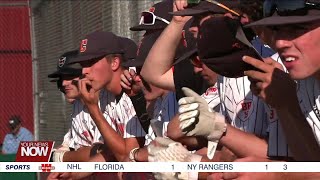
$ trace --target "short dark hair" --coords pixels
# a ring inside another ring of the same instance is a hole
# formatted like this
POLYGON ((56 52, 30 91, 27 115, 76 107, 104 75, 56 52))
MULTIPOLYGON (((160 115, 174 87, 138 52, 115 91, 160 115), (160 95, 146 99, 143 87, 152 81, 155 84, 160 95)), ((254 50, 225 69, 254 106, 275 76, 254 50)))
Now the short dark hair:
POLYGON ((248 15, 251 21, 255 21, 259 20, 263 18, 263 0, 240 0, 240 3, 239 10, 243 13, 248 15))
POLYGON ((113 58, 118 57, 120 59, 120 63, 124 63, 122 61, 126 60, 125 59, 125 57, 124 59, 122 54, 109 54, 104 57, 110 62, 113 58))

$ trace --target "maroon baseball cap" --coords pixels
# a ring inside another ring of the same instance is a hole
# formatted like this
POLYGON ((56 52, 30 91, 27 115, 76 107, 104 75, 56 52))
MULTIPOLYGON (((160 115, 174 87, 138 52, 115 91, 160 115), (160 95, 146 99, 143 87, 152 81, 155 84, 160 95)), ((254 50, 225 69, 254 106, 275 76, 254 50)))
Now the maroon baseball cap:
POLYGON ((121 62, 124 64, 128 61, 131 60, 132 60, 136 58, 137 49, 137 45, 134 41, 130 39, 125 37, 121 37, 120 42, 121 40, 121 45, 123 46, 124 52, 124 56, 123 54, 124 59, 125 60, 121 62))
POLYGON ((144 36, 140 42, 138 46, 137 54, 136 59, 127 61, 128 62, 123 65, 126 67, 142 67, 144 63, 144 62, 148 55, 153 45, 159 36, 161 35, 162 31, 155 31, 157 32, 150 33, 144 36))
POLYGON ((69 63, 70 64, 86 61, 101 57, 110 54, 124 54, 124 49, 122 45, 121 44, 121 37, 118 36, 111 32, 98 31, 89 34, 81 41, 80 48, 80 52, 78 57, 76 58, 72 58, 69 63))
MULTIPOLYGON (((156 16, 164 19, 169 22, 171 21, 172 17, 172 15, 168 13, 173 11, 173 0, 164 0, 164 1, 154 4, 148 11, 153 13, 156 16)), ((134 26, 129 29, 132 31, 138 31, 151 30, 155 30, 164 29, 166 28, 168 24, 158 19, 155 19, 155 23, 152 25, 147 25, 141 24, 134 26)))
MULTIPOLYGON (((223 14, 224 14, 230 11, 223 8, 205 0, 202 1, 201 0, 198 4, 192 5, 194 4, 189 4, 187 8, 181 11, 172 12, 169 14, 173 14, 175 16, 191 16, 198 15, 206 13, 223 14)), ((216 0, 217 2, 222 4, 226 6, 231 9, 234 8, 239 7, 240 5, 240 1, 238 0, 216 0)))
POLYGON ((48 75, 49 78, 58 78, 62 75, 66 75, 79 76, 82 74, 82 70, 81 68, 77 68, 72 65, 69 64, 70 60, 77 57, 79 52, 78 50, 74 50, 72 51, 68 51, 61 55, 57 62, 57 70, 54 72, 48 75))
POLYGON ((212 70, 221 75, 227 77, 234 78, 244 76, 244 71, 255 69, 254 67, 244 62, 241 58, 245 55, 253 57, 257 59, 262 59, 258 53, 249 42, 246 38, 244 34, 242 30, 241 24, 239 20, 228 18, 230 17, 215 17, 207 20, 203 22, 199 30, 199 33, 197 41, 198 53, 200 60, 212 70), (240 32, 242 32, 241 38, 239 36, 240 32))

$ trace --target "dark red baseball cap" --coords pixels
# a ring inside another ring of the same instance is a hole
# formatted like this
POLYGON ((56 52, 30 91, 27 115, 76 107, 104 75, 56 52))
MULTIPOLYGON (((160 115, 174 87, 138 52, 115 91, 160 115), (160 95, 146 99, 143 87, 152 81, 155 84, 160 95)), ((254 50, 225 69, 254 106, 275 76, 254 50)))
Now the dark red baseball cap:
MULTIPOLYGON (((228 12, 230 12, 229 11, 223 8, 205 0, 204 0, 202 1, 201 1, 197 4, 193 5, 191 4, 185 9, 181 11, 172 12, 169 14, 173 14, 175 16, 191 16, 198 15, 206 13, 220 14, 224 14, 228 12)), ((238 0, 215 0, 218 2, 226 6, 231 9, 235 8, 240 6, 240 1, 238 0)))
POLYGON ((124 60, 122 62, 123 64, 130 60, 132 60, 136 58, 137 48, 137 44, 132 40, 128 38, 124 37, 120 37, 121 45, 123 46, 124 52, 124 56, 123 54, 124 60))
POLYGON ((198 55, 201 61, 210 68, 210 69, 223 76, 234 78, 244 76, 244 71, 255 69, 254 67, 244 62, 242 58, 244 55, 253 57, 257 59, 262 59, 258 52, 252 46, 245 36, 242 30, 241 24, 239 20, 232 19, 228 17, 215 17, 204 21, 200 27, 197 41, 198 55))
POLYGON ((110 54, 124 54, 124 48, 121 44, 121 37, 118 36, 111 32, 98 31, 89 34, 81 41, 80 45, 79 56, 76 58, 72 58, 69 63, 70 64, 86 61, 101 57, 110 54))

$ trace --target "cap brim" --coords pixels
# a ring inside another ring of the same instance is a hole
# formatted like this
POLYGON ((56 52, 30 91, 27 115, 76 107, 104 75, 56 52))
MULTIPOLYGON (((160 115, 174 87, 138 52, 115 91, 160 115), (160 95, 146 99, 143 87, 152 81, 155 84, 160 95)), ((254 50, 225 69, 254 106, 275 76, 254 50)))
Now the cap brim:
POLYGON ((174 16, 191 16, 205 13, 209 12, 208 10, 204 10, 192 9, 185 9, 185 10, 173 12, 169 12, 169 14, 172 14, 174 16))
POLYGON ((48 75, 48 78, 57 78, 61 76, 62 75, 69 75, 80 76, 82 74, 82 70, 81 69, 67 68, 63 68, 53 73, 48 75))
POLYGON ((265 26, 275 26, 291 24, 297 24, 311 22, 316 20, 320 20, 320 15, 316 16, 273 16, 266 18, 264 18, 260 20, 249 24, 243 27, 265 26))
POLYGON ((134 26, 129 29, 132 31, 139 31, 150 30, 154 30, 165 29, 167 26, 167 24, 163 23, 158 23, 160 24, 155 23, 154 25, 140 25, 134 26))
POLYGON ((189 51, 184 54, 178 59, 175 61, 173 65, 175 65, 179 63, 184 60, 188 59, 189 58, 193 55, 195 55, 198 51, 196 47, 195 49, 193 49, 189 51))
POLYGON ((131 67, 142 67, 144 63, 143 61, 139 61, 135 59, 130 59, 132 60, 129 60, 122 64, 123 67, 128 67, 126 68, 131 67))
POLYGON ((71 64, 77 63, 90 60, 97 58, 102 57, 107 54, 105 53, 96 53, 98 54, 83 55, 79 55, 78 57, 71 59, 68 63, 68 65, 71 64))

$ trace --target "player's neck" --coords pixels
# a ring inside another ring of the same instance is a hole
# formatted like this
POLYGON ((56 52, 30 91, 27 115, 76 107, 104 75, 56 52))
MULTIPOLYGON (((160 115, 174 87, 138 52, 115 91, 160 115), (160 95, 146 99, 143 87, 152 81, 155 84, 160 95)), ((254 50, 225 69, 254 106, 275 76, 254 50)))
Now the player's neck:
POLYGON ((122 72, 122 70, 117 70, 119 71, 113 72, 112 78, 109 84, 106 85, 105 89, 115 95, 117 95, 121 94, 122 90, 122 88, 120 84, 121 78, 120 80, 120 76, 122 72))

